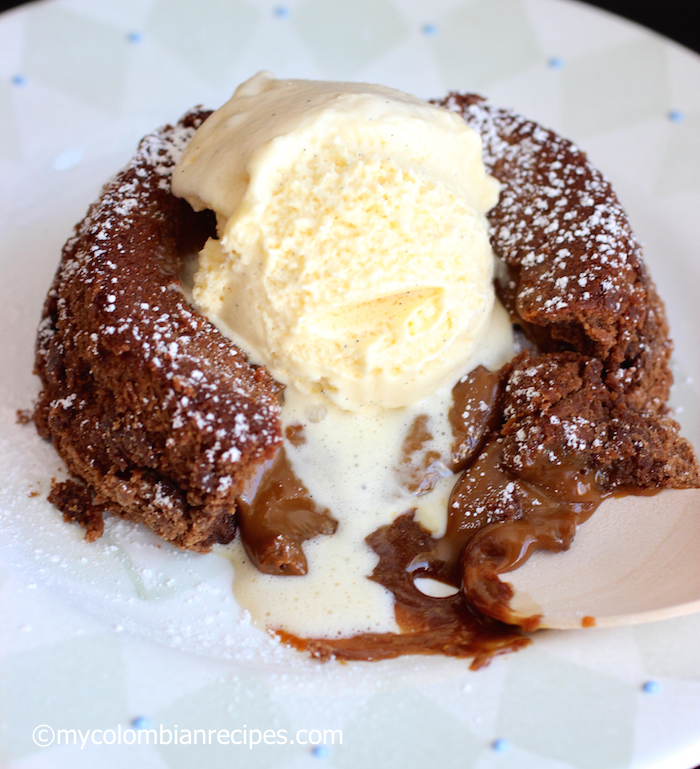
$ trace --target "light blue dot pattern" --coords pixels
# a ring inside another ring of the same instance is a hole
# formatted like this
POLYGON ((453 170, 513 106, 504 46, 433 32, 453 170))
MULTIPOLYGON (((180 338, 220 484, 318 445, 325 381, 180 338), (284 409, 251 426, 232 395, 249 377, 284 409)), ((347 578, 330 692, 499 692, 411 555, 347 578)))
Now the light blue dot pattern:
POLYGON ((564 61, 559 57, 554 56, 549 59, 548 64, 550 68, 555 69, 561 69, 564 65, 564 61))
POLYGON ((291 14, 288 8, 284 6, 279 6, 274 9, 274 15, 280 18, 286 18, 291 14))
POLYGON ((682 122, 685 116, 683 112, 679 110, 671 110, 668 114, 668 118, 673 122, 682 122))
POLYGON ((324 758, 328 758, 330 755, 330 750, 327 746, 323 745, 318 745, 313 748, 311 752, 314 757, 323 759, 324 758))
POLYGON ((644 683, 642 687, 643 691, 648 694, 655 695, 660 693, 662 688, 658 682, 653 680, 649 680, 644 683))
POLYGON ((14 85, 19 86, 24 86, 27 82, 25 77, 21 75, 16 75, 12 77, 11 81, 14 85))
POLYGON ((437 34, 439 28, 435 24, 431 23, 425 23, 422 28, 423 33, 428 36, 433 36, 437 34))
POLYGON ((500 738, 495 740, 492 744, 492 748, 495 752, 502 753, 508 752, 510 750, 511 746, 510 742, 506 739, 500 738))
POLYGON ((153 725, 150 719, 144 716, 138 716, 131 721, 132 725, 138 730, 145 730, 152 729, 153 725))

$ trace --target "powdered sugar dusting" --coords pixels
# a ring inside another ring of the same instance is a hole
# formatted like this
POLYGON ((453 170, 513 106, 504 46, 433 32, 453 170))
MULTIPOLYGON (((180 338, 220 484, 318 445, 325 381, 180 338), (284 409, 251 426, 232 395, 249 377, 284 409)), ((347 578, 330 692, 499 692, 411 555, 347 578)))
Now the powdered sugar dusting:
POLYGON ((249 365, 245 356, 185 301, 180 288, 179 263, 174 240, 181 219, 189 214, 170 192, 171 172, 205 114, 192 112, 175 127, 167 126, 144 138, 131 162, 105 189, 65 247, 62 264, 48 298, 39 336, 38 359, 52 386, 46 413, 49 430, 63 433, 70 428, 65 419, 80 427, 75 444, 82 444, 70 470, 100 490, 117 511, 127 511, 137 519, 148 514, 195 517, 172 537, 181 544, 194 548, 213 518, 235 509, 235 498, 251 466, 266 457, 281 440, 275 382, 249 365), (50 361, 57 353, 65 362, 66 377, 52 369, 50 361), (101 405, 79 394, 93 386, 100 388, 101 405), (95 384, 86 385, 80 372, 87 367, 95 384), (103 465, 106 451, 113 466, 103 465))
POLYGON ((501 200, 489 214, 492 246, 508 264, 521 269, 517 291, 518 310, 526 320, 542 325, 575 323, 583 328, 586 335, 599 346, 599 353, 606 354, 614 342, 618 321, 632 301, 644 288, 640 283, 644 276, 640 247, 632 234, 625 214, 608 182, 575 145, 538 125, 507 110, 491 107, 478 97, 452 94, 441 104, 459 114, 482 135, 485 166, 502 184, 501 200), (586 327, 585 316, 592 306, 601 316, 601 304, 604 316, 595 328, 586 327))

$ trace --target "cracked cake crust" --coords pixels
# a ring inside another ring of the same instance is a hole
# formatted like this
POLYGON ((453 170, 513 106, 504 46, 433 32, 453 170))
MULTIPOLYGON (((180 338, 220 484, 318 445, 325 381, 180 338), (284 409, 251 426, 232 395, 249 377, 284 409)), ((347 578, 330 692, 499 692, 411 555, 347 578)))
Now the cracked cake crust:
POLYGON ((509 277, 500 283, 500 296, 513 318, 543 351, 572 349, 602 361, 606 383, 636 409, 664 411, 672 379, 668 365, 672 349, 663 305, 643 263, 641 247, 632 233, 628 219, 610 184, 573 143, 510 111, 492 106, 479 96, 452 94, 438 104, 462 115, 482 136, 486 169, 502 183, 500 201, 488 214, 492 247, 509 268, 509 277))
MULTIPOLYGON (((281 442, 279 386, 264 369, 249 365, 245 355, 187 303, 180 288, 181 242, 199 230, 207 231, 208 220, 170 193, 170 177, 174 166, 197 127, 209 114, 194 110, 173 127, 168 126, 144 138, 131 162, 103 191, 64 248, 62 260, 46 301, 37 341, 36 370, 44 385, 33 416, 40 434, 51 439, 73 475, 81 479, 92 493, 94 510, 107 510, 143 524, 180 547, 206 552, 215 542, 228 543, 235 534, 235 500, 245 482, 261 462, 272 456, 281 442)), ((73 517, 83 490, 55 486, 53 496, 65 514, 73 517)), ((92 521, 90 532, 94 531, 95 512, 85 519, 92 521)))

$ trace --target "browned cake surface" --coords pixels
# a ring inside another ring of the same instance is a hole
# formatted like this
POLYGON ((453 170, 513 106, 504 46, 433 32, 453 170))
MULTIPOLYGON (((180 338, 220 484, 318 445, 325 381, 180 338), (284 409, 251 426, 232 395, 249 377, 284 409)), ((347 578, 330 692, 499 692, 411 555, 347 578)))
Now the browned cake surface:
POLYGON ((542 349, 573 349, 603 361, 606 383, 637 409, 663 410, 672 379, 668 366, 671 350, 663 307, 643 263, 640 247, 611 185, 574 144, 546 129, 507 110, 492 107, 477 96, 452 94, 439 104, 459 113, 482 135, 486 168, 503 184, 499 202, 489 213, 492 247, 510 268, 510 279, 502 282, 500 295, 512 315, 542 349))
POLYGON ((534 359, 527 354, 517 360, 506 382, 501 436, 503 444, 503 466, 514 475, 526 478, 533 473, 543 475, 547 468, 574 458, 577 464, 596 472, 596 483, 604 492, 625 489, 685 488, 699 485, 698 468, 692 446, 678 434, 678 424, 668 417, 653 410, 639 411, 605 382, 603 365, 599 360, 577 353, 547 353, 534 359))
MULTIPOLYGON (((170 175, 176 160, 206 114, 190 113, 177 126, 165 128, 145 138, 130 165, 108 184, 64 248, 62 260, 46 302, 38 339, 36 370, 44 383, 34 418, 41 435, 50 437, 71 472, 85 483, 91 492, 91 514, 86 510, 82 521, 94 534, 96 511, 105 509, 142 523, 181 547, 204 551, 216 542, 229 542, 235 534, 235 500, 244 482, 259 463, 273 454, 281 441, 278 395, 280 389, 265 370, 251 366, 243 354, 185 301, 180 289, 181 251, 200 229, 203 241, 206 223, 170 192, 170 175)), ((88 499, 76 484, 53 489, 53 498, 65 515, 81 520, 76 510, 88 499)))
MULTIPOLYGON (((182 250, 202 243, 209 223, 170 193, 170 173, 184 146, 207 113, 194 113, 144 139, 131 164, 108 186, 64 248, 63 259, 47 300, 38 341, 36 369, 44 385, 34 418, 41 434, 51 438, 70 469, 85 485, 57 485, 51 498, 67 517, 83 523, 92 537, 98 536, 104 509, 143 523, 181 547, 205 550, 215 542, 229 542, 235 533, 236 497, 259 463, 274 456, 281 441, 277 385, 265 370, 251 366, 243 354, 182 298, 179 276, 182 250)), ((478 97, 451 95, 442 104, 464 116, 483 136, 486 167, 503 184, 499 203, 490 213, 492 247, 509 268, 498 289, 509 312, 537 348, 532 357, 520 356, 500 373, 505 392, 482 440, 499 441, 502 471, 519 478, 573 456, 595 471, 601 490, 698 486, 698 466, 692 450, 666 413, 671 345, 662 305, 641 261, 641 250, 611 187, 573 144, 512 113, 490 107, 478 97)))

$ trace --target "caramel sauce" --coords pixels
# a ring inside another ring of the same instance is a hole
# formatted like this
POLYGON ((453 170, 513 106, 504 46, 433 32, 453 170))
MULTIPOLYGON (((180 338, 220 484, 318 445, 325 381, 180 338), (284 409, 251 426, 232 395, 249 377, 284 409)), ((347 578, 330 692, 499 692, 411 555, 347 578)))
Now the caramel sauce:
MULTIPOLYGON (((437 540, 414 519, 412 510, 371 534, 366 541, 380 558, 370 578, 388 589, 395 597, 395 617, 401 633, 365 633, 341 639, 301 638, 282 630, 276 631, 282 641, 322 659, 379 660, 406 654, 439 654, 458 657, 474 657, 472 669, 486 664, 492 655, 520 648, 530 642, 523 632, 537 629, 541 617, 516 615, 509 606, 514 591, 500 576, 522 565, 536 550, 561 551, 569 549, 578 525, 588 519, 608 493, 603 491, 592 468, 565 446, 554 446, 537 465, 526 467, 516 475, 504 466, 502 444, 496 436, 502 422, 503 374, 478 367, 453 388, 453 406, 449 415, 454 437, 451 459, 446 460, 425 447, 432 438, 426 414, 416 418, 404 442, 398 476, 407 490, 419 496, 434 487, 433 473, 450 466, 454 473, 461 472, 450 497, 445 535, 437 540), (413 581, 418 577, 431 577, 460 589, 455 595, 438 598, 421 593, 413 581)), ((293 509, 301 508, 303 516, 330 521, 327 511, 318 511, 296 479, 278 484, 273 509, 286 511, 285 489, 296 493, 293 509)), ((288 516, 275 512, 262 527, 272 543, 281 518, 289 525, 288 516)), ((261 501, 247 514, 257 516, 258 507, 267 510, 267 484, 261 483, 261 501)), ((250 542, 246 523, 240 524, 247 550, 250 542)), ((581 623, 587 628, 596 622, 586 617, 581 623)), ((300 573, 288 570, 269 573, 300 573)))
MULTIPOLYGON (((430 572, 432 577, 459 587, 474 608, 493 618, 531 630, 538 628, 539 616, 524 617, 513 612, 508 604, 513 595, 512 588, 499 577, 519 567, 537 550, 560 552, 569 549, 579 525, 590 518, 602 501, 614 493, 603 489, 594 468, 586 464, 585 459, 565 446, 554 447, 540 462, 524 468, 516 475, 504 467, 502 446, 498 439, 492 437, 472 464, 457 481, 449 500, 446 533, 436 544, 432 553, 423 553, 412 566, 414 570, 430 572)), ((658 489, 644 490, 630 488, 616 491, 614 495, 658 493, 658 489)))
POLYGON ((502 384, 503 377, 501 371, 491 372, 482 366, 478 366, 456 384, 452 391, 453 405, 449 413, 449 419, 454 438, 452 453, 452 468, 454 472, 459 472, 470 466, 483 447, 488 437, 499 425, 501 416, 502 384))
MULTIPOLYGON (((462 477, 450 501, 461 500, 460 507, 450 514, 447 533, 438 541, 413 518, 413 511, 400 516, 391 524, 375 531, 365 540, 380 558, 370 578, 394 594, 395 616, 401 633, 366 633, 339 639, 301 638, 283 630, 275 631, 283 642, 323 660, 334 658, 342 660, 380 660, 407 654, 438 654, 457 657, 473 657, 472 669, 482 667, 496 654, 517 650, 531 642, 522 631, 483 614, 472 606, 464 591, 442 598, 427 596, 416 587, 414 578, 426 576, 460 586, 460 558, 467 543, 474 533, 489 522, 487 515, 471 516, 466 507, 467 485, 462 477)), ((454 437, 452 455, 447 461, 435 452, 425 449, 431 438, 427 415, 417 416, 404 441, 397 475, 404 488, 416 495, 427 493, 450 467, 453 473, 472 463, 500 421, 501 375, 479 367, 458 383, 453 390, 453 406, 449 415, 454 437)), ((493 451, 488 449, 479 455, 474 476, 478 481, 481 466, 492 461, 493 451)), ((471 495, 487 497, 490 492, 487 484, 477 484, 471 495)), ((502 583, 501 599, 506 605, 512 594, 509 587, 502 583)), ((511 481, 503 478, 501 486, 511 481)))
POLYGON ((541 475, 532 470, 526 474, 527 480, 512 474, 501 467, 501 445, 495 439, 458 483, 453 494, 456 504, 451 506, 446 539, 454 552, 456 547, 449 534, 455 531, 459 544, 465 542, 458 567, 463 589, 469 601, 478 609, 505 622, 527 625, 530 630, 536 626, 535 618, 523 619, 512 612, 508 604, 510 597, 498 576, 520 567, 536 550, 563 551, 570 547, 578 525, 589 518, 606 495, 596 486, 594 473, 573 457, 559 459, 540 469, 541 475), (470 513, 485 505, 493 505, 481 527, 476 530, 465 525, 464 521, 471 522, 470 513), (478 483, 472 482, 478 474, 478 483))
POLYGON ((580 459, 561 447, 557 455, 548 454, 539 466, 529 466, 517 476, 504 468, 501 442, 493 437, 501 419, 502 375, 479 367, 456 385, 453 391, 454 404, 449 414, 454 434, 453 463, 456 468, 466 468, 455 484, 448 505, 448 518, 445 535, 434 542, 432 549, 418 553, 407 567, 413 576, 429 576, 459 588, 473 608, 501 621, 535 629, 538 617, 524 618, 514 615, 509 605, 513 589, 498 576, 520 567, 535 550, 563 551, 569 548, 578 525, 589 518, 605 496, 596 480, 595 472, 580 459))
POLYGON ((273 459, 265 463, 238 501, 238 523, 243 544, 250 559, 261 572, 276 575, 303 575, 307 573, 307 560, 302 548, 302 542, 319 535, 331 535, 337 530, 337 523, 326 509, 319 507, 311 498, 306 488, 295 475, 283 447, 273 459))
POLYGON ((412 511, 399 517, 390 525, 380 528, 366 539, 379 556, 379 561, 370 578, 392 592, 396 598, 395 610, 397 623, 402 633, 364 633, 349 638, 329 639, 304 639, 283 631, 276 631, 282 641, 323 660, 334 658, 342 660, 376 660, 392 658, 405 654, 439 654, 456 657, 473 657, 472 669, 477 669, 487 663, 492 656, 521 648, 531 642, 522 632, 474 611, 462 592, 445 598, 435 598, 425 595, 415 586, 410 565, 420 553, 433 551, 436 542, 424 528, 414 520, 412 511))

